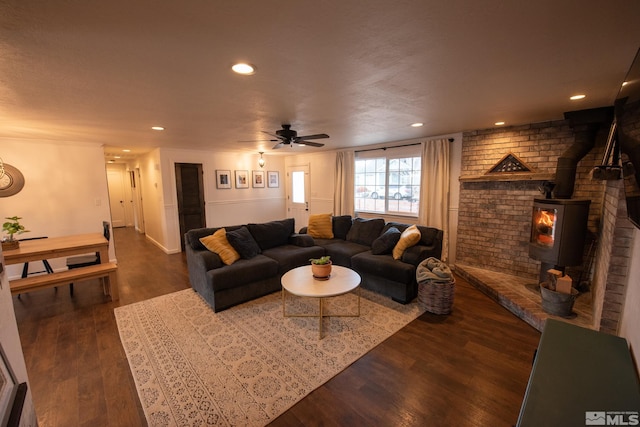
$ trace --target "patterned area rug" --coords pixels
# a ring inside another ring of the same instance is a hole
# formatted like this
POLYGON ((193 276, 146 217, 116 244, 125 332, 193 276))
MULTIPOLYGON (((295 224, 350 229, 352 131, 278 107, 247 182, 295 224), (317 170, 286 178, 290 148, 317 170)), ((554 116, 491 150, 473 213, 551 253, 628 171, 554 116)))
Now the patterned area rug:
MULTIPOLYGON (((415 302, 408 305, 398 304, 386 297, 361 289, 361 317, 326 317, 323 322, 323 339, 318 339, 318 318, 283 318, 282 295, 278 292, 216 314, 191 288, 174 293, 114 309, 120 335, 149 426, 181 425, 264 426, 422 313, 422 308, 415 302)), ((356 313, 357 297, 353 293, 325 300, 324 313, 356 313)), ((287 295, 287 313, 318 313, 318 300, 287 295)))

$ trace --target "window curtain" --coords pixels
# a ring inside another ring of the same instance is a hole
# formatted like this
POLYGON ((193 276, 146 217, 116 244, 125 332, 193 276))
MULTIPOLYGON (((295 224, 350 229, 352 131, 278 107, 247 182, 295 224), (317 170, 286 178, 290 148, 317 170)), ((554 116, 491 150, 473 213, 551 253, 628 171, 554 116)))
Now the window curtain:
POLYGON ((334 187, 334 215, 354 215, 354 153, 351 151, 341 151, 336 153, 336 163, 334 187))
POLYGON ((448 258, 449 216, 449 192, 450 180, 449 159, 450 143, 446 138, 422 142, 421 201, 419 219, 420 224, 443 230, 443 246, 441 260, 446 262, 448 258))

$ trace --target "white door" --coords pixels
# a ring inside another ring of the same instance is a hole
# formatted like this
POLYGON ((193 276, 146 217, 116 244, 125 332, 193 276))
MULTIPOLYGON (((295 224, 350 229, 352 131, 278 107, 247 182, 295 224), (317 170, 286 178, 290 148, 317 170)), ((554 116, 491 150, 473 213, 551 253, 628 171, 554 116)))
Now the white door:
POLYGON ((141 178, 140 169, 136 167, 134 174, 134 180, 132 184, 133 199, 134 211, 134 225, 136 229, 139 233, 144 233, 145 230, 144 226, 143 203, 141 188, 141 178))
POLYGON ((287 177, 286 181, 287 209, 288 217, 294 218, 295 222, 295 232, 308 225, 309 205, 309 165, 304 166, 299 166, 287 167, 286 173, 287 177))
POLYGON ((123 180, 124 174, 120 170, 108 170, 107 173, 109 197, 111 214, 112 228, 126 227, 125 201, 124 178, 123 180))

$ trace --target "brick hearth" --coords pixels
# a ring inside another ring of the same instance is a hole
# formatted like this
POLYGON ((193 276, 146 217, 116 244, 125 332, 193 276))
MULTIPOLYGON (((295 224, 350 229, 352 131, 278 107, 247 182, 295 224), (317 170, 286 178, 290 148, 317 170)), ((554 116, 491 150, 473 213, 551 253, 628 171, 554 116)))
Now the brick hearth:
POLYGON ((455 272, 517 316, 541 332, 547 318, 553 318, 587 328, 594 329, 592 314, 591 292, 581 294, 577 297, 571 318, 566 318, 550 315, 542 310, 541 297, 539 292, 536 288, 536 280, 529 279, 457 263, 455 267, 455 272))

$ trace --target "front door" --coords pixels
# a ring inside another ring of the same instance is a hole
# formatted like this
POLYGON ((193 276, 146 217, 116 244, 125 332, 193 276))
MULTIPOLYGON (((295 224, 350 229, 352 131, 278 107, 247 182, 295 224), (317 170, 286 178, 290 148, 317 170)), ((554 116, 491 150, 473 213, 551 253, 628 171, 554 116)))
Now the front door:
POLYGON ((298 231, 303 227, 308 226, 309 206, 309 165, 299 166, 287 167, 286 192, 287 196, 287 207, 288 217, 294 218, 295 222, 295 230, 298 231))
POLYGON ((184 252, 184 234, 188 231, 192 229, 205 227, 206 222, 204 200, 203 179, 202 164, 175 163, 178 210, 181 247, 184 252))

